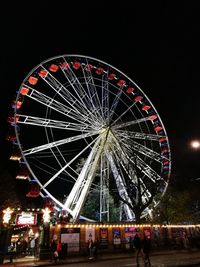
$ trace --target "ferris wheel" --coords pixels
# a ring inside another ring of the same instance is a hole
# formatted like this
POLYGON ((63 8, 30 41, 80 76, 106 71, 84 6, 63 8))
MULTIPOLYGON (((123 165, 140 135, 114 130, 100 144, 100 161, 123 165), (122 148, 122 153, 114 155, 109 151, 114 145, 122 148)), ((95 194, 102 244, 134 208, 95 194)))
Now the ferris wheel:
POLYGON ((100 192, 100 214, 108 211, 109 180, 113 181, 120 197, 126 199, 122 205, 127 220, 134 220, 134 213, 128 204, 137 200, 137 194, 130 196, 128 185, 132 184, 138 191, 138 185, 142 197, 141 199, 144 205, 152 198, 151 205, 142 212, 144 217, 151 208, 156 206, 167 188, 171 169, 171 159, 169 143, 166 131, 159 115, 152 103, 138 85, 120 70, 100 60, 91 57, 80 55, 61 55, 47 60, 36 66, 26 77, 22 83, 17 94, 12 124, 15 128, 16 139, 23 159, 30 172, 29 181, 36 181, 40 188, 40 194, 51 198, 57 206, 70 213, 74 222, 78 219, 85 202, 93 185, 98 184, 100 192))

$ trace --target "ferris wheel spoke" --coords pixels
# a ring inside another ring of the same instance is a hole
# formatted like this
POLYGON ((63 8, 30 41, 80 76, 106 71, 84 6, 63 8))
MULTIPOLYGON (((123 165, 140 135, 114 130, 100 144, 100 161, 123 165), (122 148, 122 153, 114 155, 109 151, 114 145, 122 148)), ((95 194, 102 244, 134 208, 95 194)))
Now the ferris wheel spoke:
POLYGON ((80 120, 84 120, 84 122, 86 118, 92 123, 93 123, 92 117, 93 115, 84 103, 74 96, 67 88, 71 89, 71 84, 65 86, 62 84, 51 74, 42 66, 47 72, 48 74, 44 77, 43 78, 44 81, 49 84, 54 91, 62 98, 63 98, 65 102, 71 106, 74 111, 75 114, 77 114, 80 120))
POLYGON ((160 180, 162 180, 162 177, 145 162, 144 162, 137 154, 135 159, 133 159, 131 158, 132 163, 136 164, 138 168, 141 171, 153 182, 155 183, 160 180))
POLYGON ((161 162, 162 162, 163 158, 160 154, 155 151, 132 140, 128 140, 128 143, 127 141, 122 139, 120 142, 123 144, 123 148, 124 147, 131 152, 133 151, 131 150, 135 150, 138 155, 141 154, 142 154, 156 161, 161 162))
POLYGON ((85 110, 82 104, 78 99, 74 97, 72 93, 61 83, 50 73, 49 73, 47 69, 42 66, 42 67, 46 72, 47 70, 47 75, 43 77, 42 78, 63 100, 71 106, 74 111, 82 117, 84 118, 83 114, 87 115, 88 113, 88 111, 85 107, 85 110))
POLYGON ((120 162, 121 165, 129 178, 134 181, 134 180, 141 179, 142 178, 136 177, 136 173, 134 169, 130 167, 131 158, 126 154, 124 150, 121 146, 121 145, 114 135, 112 133, 113 138, 112 139, 112 144, 111 149, 113 153, 117 159, 116 161, 120 162), (129 169, 127 172, 127 167, 126 167, 127 165, 129 169))
MULTIPOLYGON (((120 158, 120 154, 118 154, 123 152, 123 156, 121 158, 121 163, 125 172, 127 173, 127 175, 129 178, 136 186, 137 187, 138 179, 142 188, 141 191, 142 194, 145 189, 146 191, 146 185, 144 183, 143 179, 137 175, 136 171, 137 165, 136 167, 134 162, 134 164, 129 164, 130 160, 129 156, 124 153, 124 151, 118 151, 120 152, 116 153, 116 156, 119 162, 120 158), (128 165, 128 169, 127 167, 128 165)), ((147 189, 147 193, 150 194, 150 191, 148 190, 147 189)), ((135 189, 139 190, 137 188, 135 189)))
MULTIPOLYGON (((124 150, 121 146, 121 145, 115 137, 114 135, 113 138, 114 142, 116 147, 112 146, 113 151, 115 148, 115 153, 116 155, 120 155, 119 160, 120 163, 120 157, 123 164, 124 164, 123 166, 130 166, 130 162, 134 165, 136 165, 136 161, 138 166, 134 166, 138 168, 144 173, 154 182, 155 182, 155 178, 157 178, 157 180, 161 179, 161 178, 153 169, 140 159, 138 155, 136 155, 136 157, 134 159, 129 156, 124 150), (143 166, 141 166, 142 164, 143 162, 143 166), (140 164, 138 163, 141 162, 140 164)), ((133 169, 129 169, 129 175, 131 175, 131 177, 136 177, 136 174, 134 170, 133 169), (131 170, 131 174, 130 172, 131 170)), ((125 172, 126 170, 126 168, 124 167, 125 172)), ((142 179, 138 177, 140 180, 142 179)), ((137 178, 133 178, 131 179, 135 179, 137 178)))
MULTIPOLYGON (((161 180, 166 184, 166 183, 163 178, 145 162, 144 162, 137 154, 135 158, 132 158, 125 154, 123 150, 118 146, 117 148, 119 152, 117 153, 120 153, 121 157, 125 163, 126 166, 127 164, 127 159, 130 162, 143 173, 154 183, 161 180)), ((144 185, 141 178, 139 177, 141 183, 144 185)), ((135 175, 135 172, 134 173, 135 175)))
MULTIPOLYGON (((79 100, 82 104, 80 105, 82 106, 87 110, 87 114, 90 114, 91 118, 95 121, 95 116, 98 114, 94 113, 96 111, 91 109, 91 100, 87 93, 85 88, 82 85, 78 78, 75 74, 71 68, 72 67, 66 68, 62 68, 61 66, 61 69, 67 80, 70 86, 73 90, 77 96, 79 100)), ((99 118, 97 119, 101 121, 101 118, 97 117, 99 118)), ((65 63, 67 64, 66 60, 65 63)))
MULTIPOLYGON (((48 158, 48 157, 45 153, 45 155, 34 157, 33 156, 34 161, 37 161, 38 163, 37 165, 33 163, 31 163, 31 164, 39 169, 43 170, 46 173, 50 174, 52 177, 53 173, 51 172, 54 172, 55 174, 56 168, 54 168, 48 164, 47 164, 43 162, 41 162, 41 158, 44 157, 44 158, 48 158), (42 167, 38 167, 39 164, 43 166, 42 167), (43 168, 46 167, 46 169, 43 168), (50 171, 47 170, 49 169, 50 171)), ((63 172, 65 176, 69 177, 73 180, 69 180, 65 178, 63 178, 59 176, 59 180, 60 179, 67 181, 70 181, 68 182, 72 183, 72 181, 76 181, 76 179, 71 173, 66 170, 63 172)), ((73 171, 74 175, 76 176, 79 174, 70 166, 69 165, 69 169, 73 171)), ((29 159, 33 158, 30 155, 29 159)), ((67 164, 66 160, 65 163, 66 164, 67 164)))
POLYGON ((99 118, 101 117, 101 114, 98 112, 101 111, 101 106, 98 93, 97 94, 97 89, 95 84, 93 78, 92 74, 90 70, 86 70, 83 65, 82 68, 82 69, 84 76, 88 93, 89 98, 91 102, 91 106, 96 110, 96 117, 99 118))
MULTIPOLYGON (((116 120, 112 122, 112 127, 116 127, 116 123, 121 119, 129 112, 130 112, 130 111, 136 104, 136 102, 134 102, 128 107, 127 108, 127 109, 118 116, 116 120)), ((116 109, 117 105, 115 104, 114 103, 113 110, 114 111, 116 109)), ((120 93, 122 93, 122 90, 120 90, 120 93)), ((112 114, 113 116, 113 111, 112 114)), ((119 126, 118 124, 117 126, 119 126)))
POLYGON ((75 123, 63 121, 61 121, 49 119, 39 117, 35 117, 26 115, 16 114, 17 117, 19 117, 18 123, 22 124, 38 126, 45 127, 56 128, 64 130, 68 130, 85 132, 92 131, 93 133, 93 129, 90 125, 82 123, 75 123))
POLYGON ((101 105, 102 109, 102 116, 104 120, 106 120, 108 126, 110 124, 109 111, 110 107, 109 109, 109 87, 108 78, 105 74, 102 78, 102 93, 101 91, 102 97, 102 101, 101 105))
MULTIPOLYGON (((115 96, 115 97, 110 108, 109 113, 109 122, 112 121, 112 118, 117 107, 119 103, 121 94, 122 94, 122 90, 121 90, 117 88, 118 92, 115 96)), ((115 124, 116 120, 113 124, 112 122, 112 125, 115 124)), ((125 114, 127 112, 126 110, 125 114)))
POLYGON ((128 141, 129 138, 145 140, 155 141, 159 141, 160 138, 167 137, 164 135, 152 134, 136 132, 124 130, 122 131, 123 130, 118 130, 114 132, 119 138, 127 138, 128 141))
POLYGON ((116 130, 117 129, 122 128, 136 124, 141 124, 139 123, 145 122, 149 120, 149 117, 143 117, 145 118, 138 119, 123 123, 121 123, 117 125, 113 125, 112 128, 112 129, 116 130))
POLYGON ((41 151, 62 145, 68 144, 72 142, 74 142, 81 139, 86 138, 94 135, 98 133, 85 133, 87 134, 83 134, 75 136, 68 138, 63 139, 58 141, 56 141, 39 146, 25 150, 24 149, 23 153, 26 157, 27 155, 37 153, 41 151))
MULTIPOLYGON (((56 168, 53 167, 47 164, 43 163, 42 164, 41 163, 40 160, 36 158, 33 159, 38 162, 38 164, 37 165, 33 163, 31 164, 41 170, 44 170, 44 166, 45 167, 50 170, 46 170, 45 168, 45 173, 46 173, 52 176, 53 174, 54 172, 55 174, 56 168), (39 164, 40 164, 42 165, 42 167, 38 167, 38 165, 39 164)), ((73 181, 76 181, 75 177, 73 177, 70 173, 66 171, 65 174, 66 177, 60 177, 59 175, 59 179, 63 180, 70 183, 74 183, 72 181, 68 179, 68 177, 72 178, 73 181)))
MULTIPOLYGON (((74 120, 77 120, 79 123, 81 119, 81 118, 74 110, 73 108, 70 108, 66 106, 60 102, 54 99, 53 99, 46 95, 30 87, 29 86, 30 94, 27 94, 27 96, 43 105, 56 111, 74 120)), ((89 117, 90 116, 85 116, 84 118, 84 122, 88 121, 89 117)))
MULTIPOLYGON (((146 186, 142 178, 137 176, 134 170, 128 162, 130 160, 126 159, 128 158, 124 153, 123 151, 119 151, 119 153, 115 153, 116 158, 116 162, 120 163, 120 164, 123 168, 124 172, 126 173, 128 178, 132 181, 133 185, 135 185, 135 191, 136 193, 139 189, 141 194, 147 201, 151 196, 152 194, 146 186), (140 188, 138 188, 138 184, 137 186, 138 181, 139 179, 140 184, 140 188), (122 154, 123 152, 123 156, 121 156, 122 154), (127 168, 128 165, 128 170, 127 168)), ((137 197, 137 193, 136 195, 135 200, 136 204, 138 202, 137 197)), ((134 196, 131 197, 134 198, 134 196)))
MULTIPOLYGON (((124 161, 124 165, 128 165, 128 160, 127 156, 124 151, 124 150, 121 145, 121 141, 120 143, 114 134, 113 133, 113 132, 110 132, 110 149, 115 156, 120 155, 119 160, 120 163, 120 157, 121 157, 123 161, 122 162, 124 161)), ((133 171, 131 174, 131 176, 135 176, 135 172, 133 171)))
POLYGON ((149 198, 151 195, 150 191, 149 191, 144 183, 142 178, 141 177, 137 177, 135 172, 133 168, 129 165, 131 164, 127 165, 127 158, 126 156, 120 157, 117 152, 116 157, 116 162, 117 162, 122 166, 125 173, 128 178, 131 181, 135 188, 135 198, 132 194, 132 198, 134 199, 135 203, 138 203, 138 191, 140 190, 141 195, 145 197, 145 198, 149 198), (140 187, 138 187, 138 179, 140 183, 140 187), (127 167, 128 166, 128 170, 127 167))
POLYGON ((52 177, 48 180, 48 182, 43 185, 43 188, 47 187, 47 185, 48 185, 55 179, 68 167, 78 158, 93 144, 95 143, 98 138, 98 137, 95 139, 91 141, 93 142, 91 142, 83 149, 74 157, 64 166, 52 177))

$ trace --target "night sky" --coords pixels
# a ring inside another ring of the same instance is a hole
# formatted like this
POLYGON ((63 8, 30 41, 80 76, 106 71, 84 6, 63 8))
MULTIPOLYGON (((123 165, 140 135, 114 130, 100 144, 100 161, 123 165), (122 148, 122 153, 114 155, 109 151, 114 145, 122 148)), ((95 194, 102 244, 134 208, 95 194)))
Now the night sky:
POLYGON ((179 6, 175 6, 173 1, 142 1, 118 1, 122 4, 115 1, 59 1, 51 3, 47 1, 30 1, 27 7, 18 0, 14 4, 8 3, 1 10, 0 20, 1 34, 1 84, 0 141, 1 148, 0 157, 2 166, 7 161, 8 153, 5 139, 8 113, 11 107, 11 102, 25 77, 37 65, 48 58, 65 54, 81 54, 97 58, 110 64, 122 71, 138 84, 151 101, 158 112, 166 129, 171 147, 172 157, 172 174, 179 179, 187 183, 192 179, 200 177, 200 152, 192 150, 189 146, 189 141, 195 138, 200 139, 200 131, 199 78, 200 66, 199 62, 200 48, 199 44, 200 24, 199 10, 195 1, 180 2, 179 6))

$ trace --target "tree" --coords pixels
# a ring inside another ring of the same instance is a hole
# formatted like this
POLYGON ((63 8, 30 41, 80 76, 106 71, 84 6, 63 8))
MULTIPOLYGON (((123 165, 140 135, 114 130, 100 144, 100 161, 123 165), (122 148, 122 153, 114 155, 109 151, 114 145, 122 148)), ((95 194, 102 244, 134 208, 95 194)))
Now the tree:
POLYGON ((187 223, 195 223, 197 219, 192 209, 191 208, 192 199, 191 198, 191 192, 189 191, 180 191, 170 185, 166 193, 162 199, 159 205, 153 214, 153 222, 156 223, 168 224, 187 223))
MULTIPOLYGON (((98 188, 98 187, 95 189, 91 190, 89 194, 83 209, 82 210, 82 215, 86 217, 94 220, 99 221, 100 215, 99 216, 100 208, 99 200, 100 196, 100 192, 98 188)), ((112 222, 117 222, 119 221, 119 217, 120 209, 115 203, 111 195, 109 195, 109 221, 112 222)))

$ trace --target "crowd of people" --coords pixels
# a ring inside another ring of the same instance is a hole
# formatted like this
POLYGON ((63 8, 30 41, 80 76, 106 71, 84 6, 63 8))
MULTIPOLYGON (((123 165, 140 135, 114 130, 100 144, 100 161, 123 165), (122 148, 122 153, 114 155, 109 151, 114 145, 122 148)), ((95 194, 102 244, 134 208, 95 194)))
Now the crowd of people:
POLYGON ((32 256, 37 257, 39 252, 39 249, 38 238, 33 237, 30 237, 26 238, 19 238, 15 241, 11 242, 11 243, 8 249, 8 254, 10 257, 10 258, 11 263, 14 257, 15 257, 32 256))

